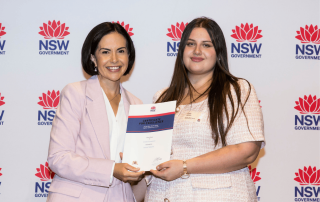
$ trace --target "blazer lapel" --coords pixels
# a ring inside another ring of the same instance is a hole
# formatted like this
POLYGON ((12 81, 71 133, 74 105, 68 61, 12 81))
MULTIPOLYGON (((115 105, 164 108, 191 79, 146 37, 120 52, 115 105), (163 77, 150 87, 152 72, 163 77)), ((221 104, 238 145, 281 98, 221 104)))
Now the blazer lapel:
POLYGON ((86 93, 87 98, 89 98, 87 102, 86 108, 87 110, 96 135, 99 142, 101 148, 106 159, 110 159, 110 150, 109 129, 108 118, 105 103, 101 89, 101 87, 97 76, 92 76, 91 78, 87 80, 86 93))

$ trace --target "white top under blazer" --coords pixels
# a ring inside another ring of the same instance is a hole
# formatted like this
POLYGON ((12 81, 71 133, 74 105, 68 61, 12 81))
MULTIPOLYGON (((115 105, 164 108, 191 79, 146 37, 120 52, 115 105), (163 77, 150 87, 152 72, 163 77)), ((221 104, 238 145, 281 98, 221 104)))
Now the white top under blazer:
MULTIPOLYGON (((222 174, 191 174, 188 179, 184 179, 178 178, 172 181, 167 181, 154 177, 148 182, 148 178, 146 178, 148 186, 145 198, 145 202, 158 202, 162 201, 181 202, 256 202, 257 199, 255 186, 250 176, 249 169, 246 167, 242 169, 222 174)), ((208 98, 203 101, 189 105, 180 105, 180 110, 176 113, 174 122, 171 159, 187 160, 218 149, 222 148, 221 142, 215 147, 209 120, 208 98), (182 118, 190 111, 200 112, 201 114, 197 121, 191 122, 182 118)), ((251 93, 244 109, 245 113, 247 117, 251 133, 249 132, 246 119, 242 111, 240 110, 231 128, 226 137, 226 142, 228 146, 250 141, 263 141, 261 148, 265 146, 263 117, 259 102, 254 88, 251 84, 251 93)), ((242 95, 241 100, 243 103, 249 92, 249 84, 244 80, 239 80, 242 95)), ((154 103, 164 91, 164 89, 155 94, 153 101, 154 103)), ((231 88, 233 99, 236 103, 236 95, 234 89, 231 88)), ((227 108, 231 113, 231 105, 229 99, 227 102, 227 108)), ((224 123, 227 123, 225 118, 224 123)))
MULTIPOLYGON (((121 97, 116 115, 115 115, 111 105, 105 93, 101 87, 105 103, 108 119, 109 128, 110 150, 110 159, 115 161, 114 162, 112 169, 110 180, 110 185, 112 184, 113 178, 113 174, 115 163, 121 163, 122 161, 119 154, 121 152, 123 152, 126 133, 127 123, 127 119, 123 103, 123 100, 122 95, 121 97)), ((121 95, 121 90, 120 89, 120 93, 121 95)))

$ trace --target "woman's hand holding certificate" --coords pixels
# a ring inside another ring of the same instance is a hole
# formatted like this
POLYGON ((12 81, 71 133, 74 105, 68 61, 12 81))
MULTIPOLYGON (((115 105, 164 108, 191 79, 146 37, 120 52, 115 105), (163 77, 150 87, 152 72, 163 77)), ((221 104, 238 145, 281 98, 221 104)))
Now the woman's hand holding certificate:
POLYGON ((117 178, 118 179, 122 180, 124 182, 132 181, 136 181, 140 180, 141 177, 144 173, 144 171, 137 172, 141 169, 132 166, 126 163, 116 163, 114 169, 113 176, 117 178))
POLYGON ((162 179, 167 181, 171 181, 181 177, 183 174, 183 161, 181 160, 172 160, 165 162, 157 166, 157 170, 151 170, 151 173, 156 176, 162 179))

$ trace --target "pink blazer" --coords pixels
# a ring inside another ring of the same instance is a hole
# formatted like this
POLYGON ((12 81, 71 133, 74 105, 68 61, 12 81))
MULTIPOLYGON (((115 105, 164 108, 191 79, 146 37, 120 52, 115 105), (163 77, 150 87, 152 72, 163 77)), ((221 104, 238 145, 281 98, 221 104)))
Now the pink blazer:
MULTIPOLYGON (((114 161, 110 160, 109 132, 108 119, 104 100, 99 81, 97 76, 92 76, 89 80, 68 84, 62 91, 60 97, 60 102, 54 119, 50 137, 50 142, 48 156, 48 160, 49 166, 56 174, 50 186, 47 202, 111 202, 133 202, 134 199, 130 183, 125 183, 114 177, 112 185, 110 185, 110 178, 114 161)), ((142 104, 142 101, 127 91, 120 85, 126 114, 128 117, 129 105, 142 104)))

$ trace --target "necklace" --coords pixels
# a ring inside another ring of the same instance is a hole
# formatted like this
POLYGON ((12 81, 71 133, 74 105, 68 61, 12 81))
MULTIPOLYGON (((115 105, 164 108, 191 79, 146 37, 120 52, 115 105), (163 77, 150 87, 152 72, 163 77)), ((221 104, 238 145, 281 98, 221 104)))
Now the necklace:
POLYGON ((110 102, 117 97, 117 95, 121 94, 119 93, 118 93, 110 100, 108 101, 110 102))
MULTIPOLYGON (((118 90, 118 93, 110 100, 108 101, 110 102, 116 98, 118 94, 119 96, 120 92, 118 90)), ((104 92, 107 98, 109 99, 106 93, 104 92)))

